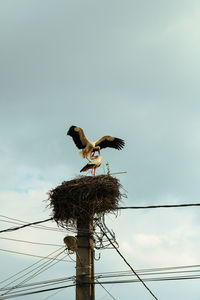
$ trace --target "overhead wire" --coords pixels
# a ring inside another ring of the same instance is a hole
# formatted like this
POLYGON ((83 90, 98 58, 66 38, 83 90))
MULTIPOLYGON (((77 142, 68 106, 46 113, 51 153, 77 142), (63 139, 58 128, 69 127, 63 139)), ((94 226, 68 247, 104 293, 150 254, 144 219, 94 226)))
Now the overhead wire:
MULTIPOLYGON (((200 203, 185 203, 183 204, 175 204, 159 205, 141 206, 128 206, 124 207, 122 206, 117 208, 118 210, 133 209, 151 209, 166 208, 191 207, 200 206, 200 203)), ((19 227, 9 228, 5 229, 0 231, 0 233, 14 231, 28 226, 32 226, 38 224, 46 222, 53 220, 53 218, 49 218, 44 220, 31 223, 27 223, 19 227)), ((48 230, 61 231, 63 230, 61 229, 51 227, 43 226, 37 227, 39 228, 48 230)), ((6 216, 0 215, 0 217, 2 217, 13 220, 18 221, 25 223, 26 222, 22 221, 12 218, 10 218, 6 216)), ((71 231, 75 232, 77 231, 72 228, 71 231)), ((6 221, 4 220, 0 220, 4 222, 6 221)), ((66 228, 69 230, 70 230, 70 228, 66 228)), ((15 222, 11 222, 9 223, 13 223, 15 222)))
MULTIPOLYGON (((149 292, 153 297, 154 299, 158 300, 158 299, 150 289, 144 282, 132 267, 121 253, 109 237, 105 231, 104 232, 104 233, 110 242, 111 244, 115 249, 120 256, 129 267, 132 271, 133 273, 144 286, 149 292)), ((103 230, 101 225, 99 223, 97 224, 100 229, 103 230)))
POLYGON ((53 246, 57 246, 58 247, 63 246, 59 244, 58 246, 58 244, 44 243, 30 241, 17 239, 2 237, 0 237, 0 239, 6 240, 19 242, 32 244, 37 245, 53 246))
MULTIPOLYGON (((16 288, 21 287, 22 284, 27 282, 28 281, 29 281, 45 271, 51 267, 56 264, 60 261, 62 261, 57 257, 59 256, 64 252, 62 251, 59 253, 49 261, 42 264, 38 270, 36 270, 36 272, 31 275, 18 284, 17 284, 16 288)), ((68 255, 63 256, 65 257, 68 255)))
POLYGON ((23 225, 19 227, 9 228, 5 229, 0 231, 0 233, 13 231, 21 229, 25 227, 28 227, 29 226, 38 224, 46 222, 51 220, 54 218, 50 218, 40 221, 38 221, 26 224, 23 225))
MULTIPOLYGON (((77 233, 77 229, 76 229, 72 226, 65 226, 61 228, 57 228, 49 226, 43 225, 31 225, 31 228, 34 228, 41 229, 49 231, 62 232, 66 233, 66 231, 73 232, 73 233, 77 233)), ((0 215, 0 217, 2 217, 12 221, 0 220, 1 221, 13 224, 17 224, 20 225, 24 224, 28 224, 27 222, 17 219, 8 217, 3 215, 0 215), (14 221, 16 222, 13 222, 14 221)), ((84 230, 81 231, 84 232, 88 233, 88 231, 84 230)))
MULTIPOLYGON (((196 264, 197 265, 194 265, 174 266, 170 267, 154 268, 142 269, 137 269, 136 272, 140 275, 146 276, 171 274, 188 273, 195 273, 200 272, 200 265, 196 264)), ((128 271, 116 271, 100 273, 96 273, 95 279, 99 279, 108 278, 119 277, 132 276, 132 271, 126 270, 128 271)), ((74 279, 74 276, 69 276, 71 277, 66 278, 66 277, 37 282, 26 284, 22 286, 24 287, 28 287, 28 286, 53 283, 65 281, 67 279, 67 280, 71 279, 70 280, 74 279)), ((21 271, 14 275, 17 275, 23 271, 24 271, 29 268, 41 261, 41 260, 27 268, 21 271)), ((12 276, 7 279, 9 279, 15 276, 12 276)))
MULTIPOLYGON (((53 263, 52 263, 54 260, 52 262, 48 263, 49 265, 45 264, 47 265, 40 268, 40 269, 30 276, 17 285, 10 288, 3 294, 1 295, 5 295, 7 294, 12 295, 13 293, 12 291, 14 290, 23 288, 23 283, 27 282, 28 281, 29 281, 45 271, 50 268, 54 265, 58 263, 58 261, 57 261, 53 263)), ((25 288, 19 292, 25 292, 29 290, 33 290, 39 288, 37 287, 33 287, 29 288, 25 288)), ((40 289, 42 287, 46 287, 47 284, 43 284, 45 285, 40 285, 40 289)), ((60 255, 59 253, 57 256, 60 255)), ((14 293, 15 295, 15 290, 14 293)))
MULTIPOLYGON (((95 279, 97 279, 97 283, 96 281, 95 284, 104 284, 102 285, 109 284, 115 284, 132 283, 136 283, 140 281, 138 279, 112 280, 103 281, 99 281, 99 279, 108 278, 118 277, 125 276, 131 276, 132 272, 128 271, 120 271, 118 272, 107 272, 100 274, 97 275, 95 279)), ((148 276, 153 274, 148 274, 148 272, 152 270, 163 269, 163 270, 171 268, 177 268, 178 270, 181 268, 188 268, 192 266, 179 266, 177 267, 156 268, 148 269, 140 269, 141 273, 145 270, 146 270, 147 274, 145 274, 149 277, 143 279, 144 281, 153 282, 160 281, 179 280, 196 279, 200 279, 200 274, 195 275, 183 276, 177 275, 179 276, 169 276, 165 277, 161 276, 157 277, 150 277, 148 276)), ((56 280, 42 281, 38 282, 39 288, 43 288, 45 283, 48 285, 54 284, 63 283, 67 281, 72 280, 74 281, 75 278, 76 277, 72 276, 67 278, 66 277, 57 279, 56 280)), ((21 286, 21 288, 23 287, 35 285, 34 286, 38 283, 34 283, 32 284, 28 284, 21 286)), ((20 291, 20 296, 22 292, 26 292, 29 290, 22 290, 24 291, 20 291)), ((11 294, 14 296, 19 293, 19 292, 15 292, 17 293, 11 294)), ((166 273, 158 273, 158 275, 163 275, 166 273)), ((194 268, 198 267, 194 264, 194 268)), ((139 270, 136 271, 139 272, 139 270)))
POLYGON ((107 293, 112 299, 116 300, 116 299, 104 286, 104 285, 95 278, 95 279, 97 282, 97 283, 101 285, 101 286, 107 293))
POLYGON ((52 298, 53 297, 62 291, 63 290, 59 290, 54 293, 42 299, 42 300, 46 300, 52 298))
MULTIPOLYGON (((43 263, 24 274, 10 282, 3 287, 4 289, 11 284, 26 276, 27 275, 28 275, 34 271, 37 270, 36 274, 38 272, 38 268, 40 272, 41 268, 41 266, 43 266, 42 269, 44 268, 44 264, 46 268, 46 264, 47 265, 56 259, 57 261, 57 257, 62 253, 63 253, 64 250, 63 249, 60 253, 61 248, 64 248, 62 247, 60 248, 55 251, 51 253, 47 256, 50 260, 51 261, 45 262, 43 263), (59 251, 59 253, 52 257, 49 257, 54 254, 59 251)), ((20 284, 21 284, 25 282, 24 279, 20 284)), ((12 278, 15 276, 13 275, 11 278, 12 278)), ((32 275, 30 276, 31 278, 32 280, 32 275)), ((37 264, 34 264, 31 266, 35 265, 37 264)), ((43 260, 42 258, 41 263, 43 260)), ((21 272, 16 273, 18 274, 21 272)), ((18 284, 17 286, 19 286, 19 284, 18 284)), ((4 281, 6 281, 5 279, 4 281)), ((16 288, 16 286, 14 287, 16 288)), ((35 276, 35 273, 34 274, 35 276)), ((16 274, 15 275, 16 277, 16 274)))
MULTIPOLYGON (((56 228, 48 226, 40 225, 31 225, 31 228, 41 229, 50 231, 63 232, 63 229, 56 228)), ((20 225, 29 224, 26 222, 22 222, 24 221, 18 222, 9 220, 8 222, 8 220, 4 220, 0 219, 0 222, 3 222, 11 224, 20 225)), ((12 226, 11 229, 13 228, 12 226)), ((11 231, 13 230, 8 230, 11 231)), ((5 232, 7 232, 6 230, 5 232)))
POLYGON ((116 208, 119 210, 130 209, 150 209, 167 208, 172 208, 185 207, 189 207, 200 206, 200 203, 190 203, 188 204, 172 204, 162 205, 158 205, 142 206, 132 206, 120 207, 116 208))
MULTIPOLYGON (((141 270, 136 270, 137 273, 141 276, 158 276, 158 275, 162 276, 168 274, 172 275, 176 274, 177 275, 187 273, 194 273, 190 276, 200 276, 200 274, 193 274, 199 272, 200 272, 200 269, 196 270, 183 270, 177 269, 177 271, 165 271, 165 269, 162 270, 164 271, 152 271, 150 272, 149 270, 145 272, 141 270)), ((114 278, 121 277, 127 277, 132 276, 132 272, 130 271, 119 271, 117 272, 110 272, 104 273, 97 275, 96 273, 96 278, 101 279, 111 278, 116 277, 114 278)))
POLYGON ((71 284, 71 285, 64 286, 51 288, 47 289, 40 290, 36 291, 23 293, 19 293, 14 295, 8 295, 1 297, 1 300, 13 298, 18 297, 29 295, 41 293, 45 292, 50 291, 61 289, 75 286, 75 284, 71 284))
MULTIPOLYGON (((193 276, 185 276, 169 277, 148 278, 144 278, 143 281, 148 282, 165 281, 170 281, 177 280, 175 281, 182 280, 189 280, 200 279, 200 275, 196 276, 195 275, 193 276)), ((102 284, 112 284, 129 283, 137 283, 141 281, 138 279, 129 279, 127 280, 122 280, 106 281, 101 281, 102 284)))
MULTIPOLYGON (((44 288, 46 289, 51 286, 56 287, 56 285, 63 283, 70 282, 70 281, 74 283, 74 282, 73 278, 69 279, 66 279, 61 282, 57 282, 50 284, 52 283, 46 284, 41 284, 37 286, 28 287, 26 288, 21 288, 24 286, 20 286, 15 288, 15 286, 13 287, 13 291, 12 291, 9 293, 7 293, 7 295, 11 296, 16 294, 19 293, 32 292, 36 290, 44 288)), ((6 296, 4 295, 6 295, 6 293, 2 295, 6 296)))
MULTIPOLYGON (((34 294, 51 291, 55 290, 59 290, 65 288, 75 286, 75 284, 69 284, 71 285, 60 286, 58 287, 48 288, 41 290, 26 292, 18 292, 14 294, 10 295, 6 295, 2 297, 1 296, 1 300, 18 297, 28 295, 34 294)), ((200 275, 198 276, 184 276, 172 277, 168 277, 160 278, 162 277, 156 278, 147 278, 143 279, 144 281, 153 282, 163 281, 178 280, 198 279, 200 279, 200 275)), ((104 281, 99 282, 95 282, 94 281, 95 285, 101 284, 105 285, 106 284, 115 284, 132 283, 136 283, 141 281, 137 278, 137 279, 120 280, 104 281)))
MULTIPOLYGON (((66 276, 64 277, 55 279, 47 280, 39 280, 41 281, 33 282, 29 283, 21 284, 19 288, 14 286, 12 286, 12 287, 16 289, 20 289, 25 288, 23 289, 30 288, 39 288, 46 286, 53 285, 70 281, 75 281, 75 276, 71 276, 67 277, 66 276)), ((11 286, 7 287, 9 288, 0 288, 0 291, 4 291, 9 289, 11 286)))
MULTIPOLYGON (((41 258, 48 259, 48 260, 50 259, 44 256, 37 255, 21 252, 16 251, 5 249, 1 249, 0 247, 0 251, 2 251, 15 254, 23 255, 32 257, 41 258)), ((71 260, 61 260, 67 262, 71 262, 71 260)))
MULTIPOLYGON (((195 273, 200 272, 199 265, 192 265, 190 266, 185 266, 167 267, 159 268, 139 269, 135 271, 140 275, 145 276, 165 275, 168 274, 174 274, 195 273)), ((96 273, 95 278, 95 279, 99 280, 109 278, 125 277, 129 277, 132 276, 132 271, 126 270, 128 271, 117 271, 100 273, 96 273)), ((65 277, 54 279, 42 281, 21 285, 21 288, 23 288, 40 285, 47 284, 52 284, 64 282, 67 280, 74 280, 76 276, 72 276, 68 277, 65 277)), ((194 276, 200 276, 200 274, 198 274, 194 276)))
MULTIPOLYGON (((64 230, 60 228, 55 228, 50 226, 42 225, 31 225, 31 228, 36 228, 41 229, 54 231, 63 232, 64 230)), ((9 217, 4 215, 0 215, 0 217, 6 218, 7 219, 12 221, 7 221, 7 222, 13 224, 11 223, 20 225, 24 224, 28 224, 28 222, 14 218, 9 217), (14 221, 16 222, 13 222, 14 221)), ((5 220, 3 220, 1 219, 0 221, 6 222, 5 220)))
POLYGON ((1 285, 2 283, 8 281, 10 279, 11 279, 16 276, 20 274, 21 273, 22 273, 27 270, 36 265, 45 259, 49 259, 49 255, 50 256, 58 251, 59 250, 54 251, 45 257, 41 257, 43 258, 41 259, 40 260, 25 268, 15 274, 0 282, 1 285))

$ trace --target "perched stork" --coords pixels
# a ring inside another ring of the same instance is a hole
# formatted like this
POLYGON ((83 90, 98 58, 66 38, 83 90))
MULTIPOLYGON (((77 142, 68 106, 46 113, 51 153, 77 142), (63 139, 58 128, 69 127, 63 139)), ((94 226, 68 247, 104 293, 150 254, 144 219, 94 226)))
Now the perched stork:
POLYGON ((71 126, 66 134, 72 137, 74 142, 78 149, 82 149, 79 154, 83 157, 81 158, 87 158, 88 160, 88 156, 92 159, 93 156, 96 150, 97 151, 100 156, 100 149, 107 148, 107 147, 114 148, 118 150, 120 150, 124 147, 125 143, 122 139, 110 136, 104 136, 99 139, 95 142, 92 142, 87 139, 82 128, 75 126, 71 126))
POLYGON ((102 162, 102 158, 99 154, 98 156, 94 156, 92 157, 92 161, 89 161, 80 171, 80 172, 84 172, 90 169, 91 169, 91 173, 95 176, 95 174, 96 168, 100 166, 102 162))

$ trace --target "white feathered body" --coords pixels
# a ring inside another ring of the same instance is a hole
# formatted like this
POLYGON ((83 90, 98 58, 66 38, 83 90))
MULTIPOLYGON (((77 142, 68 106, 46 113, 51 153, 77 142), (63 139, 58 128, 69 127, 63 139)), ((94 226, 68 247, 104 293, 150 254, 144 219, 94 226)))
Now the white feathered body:
POLYGON ((95 147, 96 149, 95 144, 95 142, 88 141, 88 142, 85 148, 79 152, 79 154, 82 158, 86 158, 90 157, 92 160, 91 154, 93 150, 94 152, 94 148, 96 151, 95 147))

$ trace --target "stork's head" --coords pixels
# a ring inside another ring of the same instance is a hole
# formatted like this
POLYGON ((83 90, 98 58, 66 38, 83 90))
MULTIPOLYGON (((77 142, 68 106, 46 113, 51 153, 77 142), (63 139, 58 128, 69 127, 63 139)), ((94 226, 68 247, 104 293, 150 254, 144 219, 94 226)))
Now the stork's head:
POLYGON ((98 151, 98 155, 100 155, 100 146, 97 146, 93 148, 93 152, 95 153, 95 151, 98 151))

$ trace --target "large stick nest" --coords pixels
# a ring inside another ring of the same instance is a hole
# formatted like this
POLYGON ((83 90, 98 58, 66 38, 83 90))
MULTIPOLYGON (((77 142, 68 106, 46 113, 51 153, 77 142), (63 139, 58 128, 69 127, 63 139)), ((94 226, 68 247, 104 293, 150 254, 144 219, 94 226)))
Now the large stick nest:
POLYGON ((85 176, 79 177, 69 181, 65 181, 60 185, 53 189, 49 192, 49 196, 50 206, 53 210, 53 218, 58 224, 62 226, 66 226, 75 225, 77 218, 83 220, 87 217, 91 217, 95 215, 101 215, 102 213, 111 212, 115 211, 122 196, 119 190, 121 185, 117 179, 109 175, 101 175, 97 176, 85 176))

